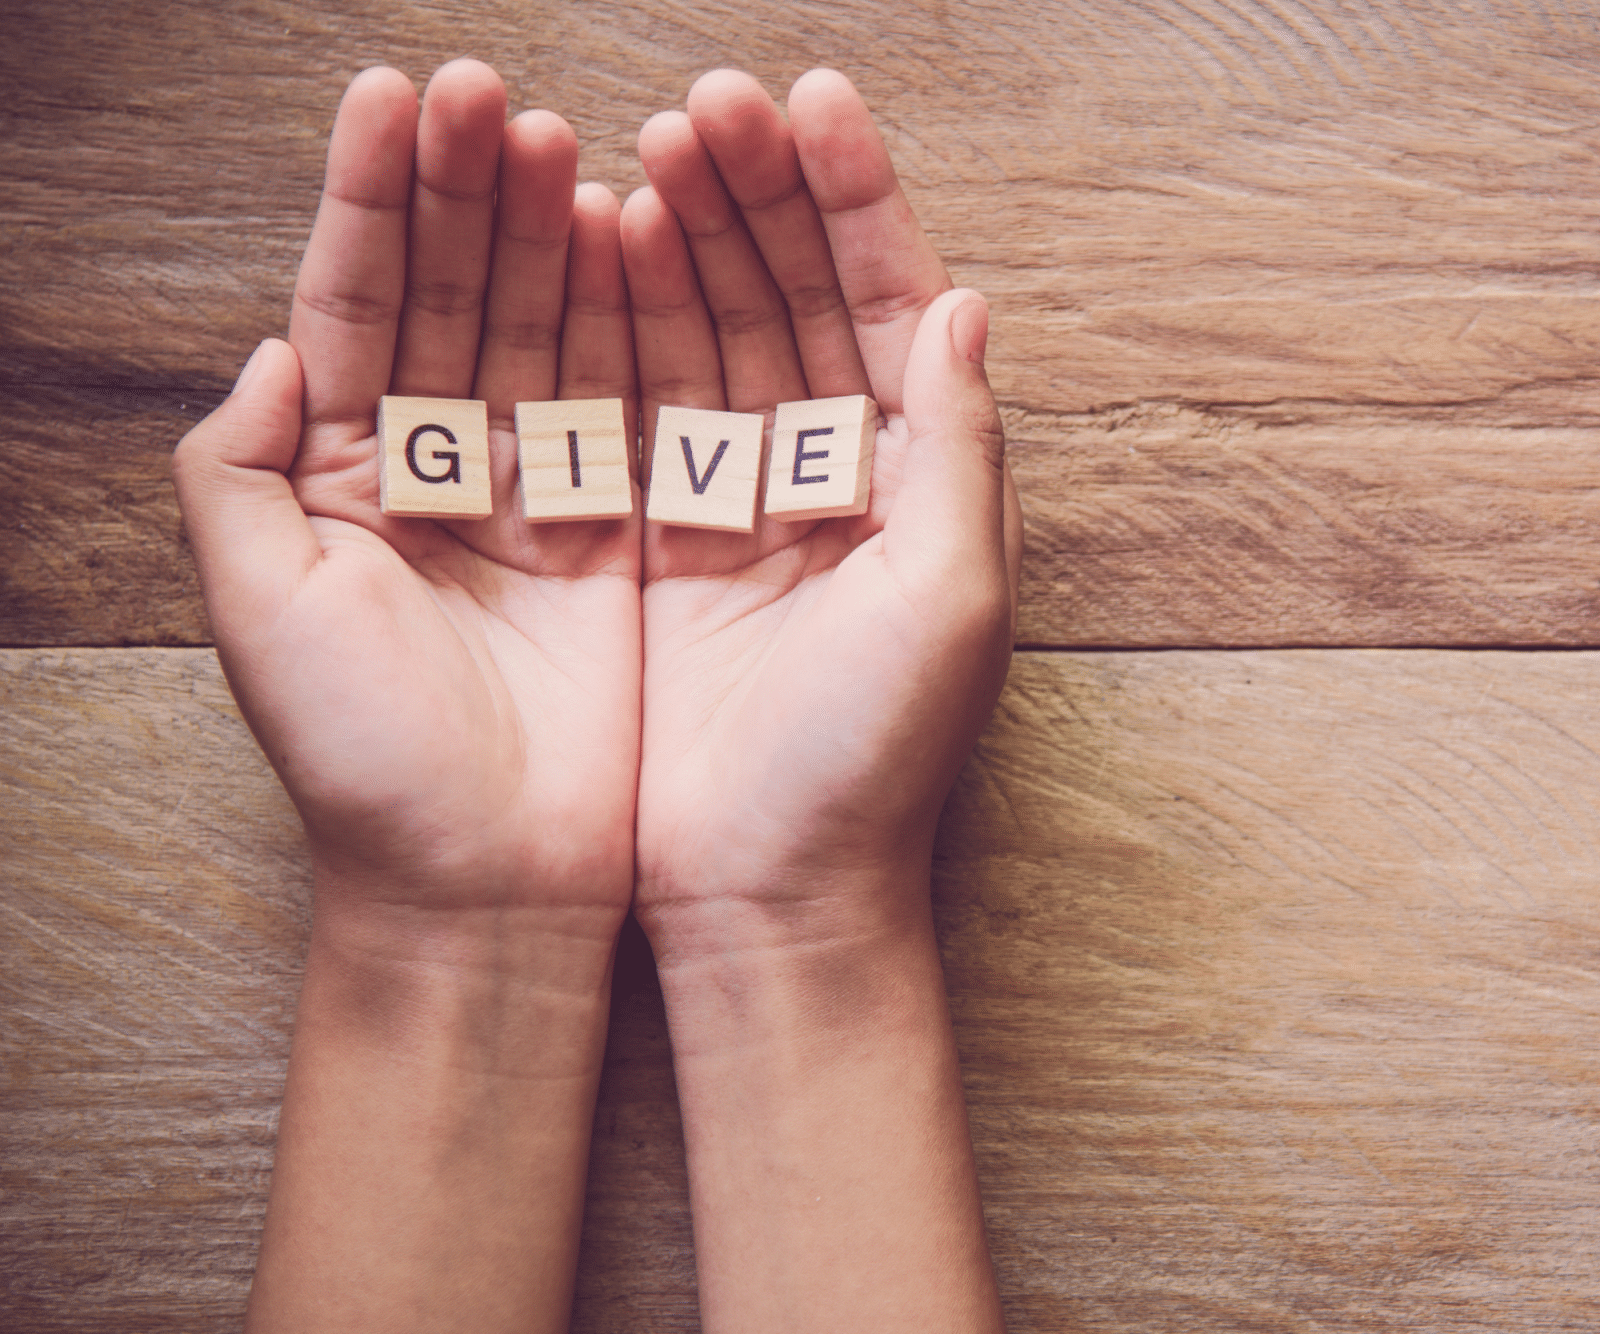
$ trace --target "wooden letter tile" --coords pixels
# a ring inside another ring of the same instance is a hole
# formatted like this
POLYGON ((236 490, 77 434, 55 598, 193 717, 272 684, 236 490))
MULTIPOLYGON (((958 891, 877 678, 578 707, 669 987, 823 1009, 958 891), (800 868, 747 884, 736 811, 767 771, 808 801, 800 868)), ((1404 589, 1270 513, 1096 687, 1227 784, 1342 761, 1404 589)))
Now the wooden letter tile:
POLYGON ((762 452, 764 419, 761 414, 732 413, 668 406, 659 409, 653 456, 647 519, 667 524, 743 532, 753 532, 762 452))
POLYGON ((624 406, 621 398, 516 403, 515 416, 520 462, 520 488, 525 518, 539 522, 626 517, 633 512, 624 406))
POLYGON ((863 514, 868 508, 878 409, 874 400, 858 395, 778 404, 766 492, 765 513, 786 522, 863 514))
POLYGON ((445 518, 486 518, 492 511, 486 404, 482 401, 393 396, 381 397, 377 421, 380 453, 380 507, 386 515, 445 518))

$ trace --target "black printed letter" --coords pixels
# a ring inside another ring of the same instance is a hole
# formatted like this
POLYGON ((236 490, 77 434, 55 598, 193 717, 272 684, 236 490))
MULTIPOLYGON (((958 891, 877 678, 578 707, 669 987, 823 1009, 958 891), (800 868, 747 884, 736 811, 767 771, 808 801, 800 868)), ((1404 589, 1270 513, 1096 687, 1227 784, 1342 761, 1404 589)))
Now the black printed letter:
POLYGON ((719 463, 729 445, 729 441, 725 440, 720 442, 703 476, 697 476, 692 450, 690 438, 686 436, 679 436, 693 492, 697 495, 704 494, 719 463))
POLYGON ((420 480, 427 483, 462 482, 459 453, 447 451, 433 451, 432 456, 436 461, 448 461, 448 469, 441 475, 428 475, 421 470, 416 459, 416 446, 420 437, 431 432, 441 434, 450 445, 458 444, 456 438, 445 426, 434 424, 423 424, 413 429, 408 437, 405 450, 406 461, 412 474, 420 480))
POLYGON ((796 448, 792 473, 792 480, 795 485, 827 482, 830 476, 826 473, 806 476, 800 475, 803 462, 830 457, 828 451, 805 452, 806 441, 811 437, 830 435, 834 432, 834 427, 830 427, 800 430, 797 435, 796 448))

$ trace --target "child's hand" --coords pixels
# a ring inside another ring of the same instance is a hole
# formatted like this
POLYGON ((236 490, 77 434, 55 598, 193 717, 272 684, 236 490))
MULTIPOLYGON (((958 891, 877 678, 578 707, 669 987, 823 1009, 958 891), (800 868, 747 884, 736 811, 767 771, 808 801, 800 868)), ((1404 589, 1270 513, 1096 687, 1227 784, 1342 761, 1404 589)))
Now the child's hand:
POLYGON ((942 801, 1000 691, 1012 645, 1021 520, 982 363, 987 317, 981 297, 956 291, 909 211, 865 107, 842 76, 815 71, 789 97, 793 136, 755 81, 726 71, 702 78, 689 95, 689 114, 656 117, 640 136, 652 189, 634 195, 622 218, 648 436, 658 403, 768 413, 781 401, 869 393, 888 418, 877 439, 870 513, 791 525, 763 519, 751 537, 651 526, 646 535, 644 739, 639 797, 637 910, 656 950, 670 1025, 689 1165, 703 1326, 707 1332, 998 1331, 1000 1322, 928 898, 932 835, 942 801))
POLYGON ((437 72, 420 107, 408 79, 392 70, 367 70, 346 92, 330 143, 325 193, 296 287, 289 341, 263 343, 231 397, 179 446, 175 473, 223 663, 239 704, 305 820, 319 874, 319 897, 494 912, 513 906, 593 904, 618 921, 631 893, 633 810, 639 744, 639 521, 528 525, 515 502, 514 402, 569 397, 636 397, 615 198, 600 185, 574 191, 577 149, 571 129, 551 112, 530 112, 505 125, 506 91, 492 69, 463 59, 437 72), (379 514, 375 410, 383 393, 488 400, 496 510, 484 521, 437 522, 379 514))
POLYGON ((651 526, 646 537, 644 746, 639 809, 639 909, 661 956, 740 947, 750 935, 773 944, 858 932, 925 905, 926 864, 942 799, 994 705, 1010 656, 1020 549, 1020 522, 996 410, 982 367, 987 311, 977 294, 957 292, 908 207, 868 111, 843 76, 818 70, 798 81, 788 102, 793 135, 756 81, 725 70, 702 78, 689 95, 689 112, 658 115, 640 133, 641 156, 652 183, 624 207, 623 235, 649 441, 659 403, 770 414, 779 401, 868 393, 888 419, 877 438, 870 510, 865 516, 788 524, 761 517, 753 537, 651 526), (884 898, 879 871, 922 864, 911 902, 884 898), (877 886, 869 895, 854 892, 863 874, 877 886))
POLYGON ((640 726, 640 520, 527 525, 514 502, 514 403, 556 397, 637 397, 614 196, 598 185, 575 191, 576 140, 559 116, 533 112, 505 125, 505 88, 487 66, 458 60, 435 74, 419 111, 410 82, 392 70, 369 70, 351 84, 334 127, 323 200, 297 283, 289 342, 264 342, 229 399, 179 446, 175 473, 222 661, 239 704, 305 820, 316 874, 316 901, 259 1265, 246 1325, 254 1333, 319 1329, 553 1331, 567 1328, 615 937, 630 900, 640 726), (482 522, 434 522, 379 513, 375 412, 384 393, 488 401, 495 514, 482 522))

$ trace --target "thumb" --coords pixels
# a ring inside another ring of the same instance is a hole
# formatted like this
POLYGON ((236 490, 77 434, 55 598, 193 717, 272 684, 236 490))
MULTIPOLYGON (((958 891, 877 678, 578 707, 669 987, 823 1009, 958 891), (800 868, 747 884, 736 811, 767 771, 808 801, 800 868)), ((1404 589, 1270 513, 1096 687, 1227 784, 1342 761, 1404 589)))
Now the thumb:
POLYGON ((235 640, 248 626, 269 623, 320 556, 320 547, 285 475, 296 457, 301 426, 302 374, 298 356, 287 342, 268 338, 247 362, 228 398, 182 439, 173 456, 173 475, 182 514, 196 557, 208 612, 220 640, 235 640))
POLYGON ((998 580, 1008 587, 1005 521, 1006 485, 1004 433, 983 364, 989 312, 983 297, 967 288, 943 293, 924 311, 914 337, 904 379, 904 413, 908 438, 900 481, 885 529, 886 550, 908 554, 927 578, 962 582, 998 580))

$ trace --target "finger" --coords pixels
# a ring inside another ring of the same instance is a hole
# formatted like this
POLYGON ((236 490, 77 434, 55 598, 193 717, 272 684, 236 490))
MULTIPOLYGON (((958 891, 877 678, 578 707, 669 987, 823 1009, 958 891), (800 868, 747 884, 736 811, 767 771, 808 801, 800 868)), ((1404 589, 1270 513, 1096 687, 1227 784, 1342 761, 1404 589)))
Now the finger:
POLYGON ((229 397, 182 440, 174 454, 173 471, 185 526, 195 553, 210 616, 221 639, 235 639, 252 626, 270 626, 302 577, 320 559, 320 547, 285 475, 294 461, 300 435, 303 384, 299 360, 289 343, 269 338, 249 359, 229 397))
POLYGON ((907 440, 904 464, 885 530, 886 552, 911 551, 916 555, 908 567, 937 582, 953 578, 970 586, 977 576, 992 576, 995 586, 1010 586, 1007 557, 1004 434, 983 364, 988 319, 986 302, 977 293, 963 289, 939 296, 923 316, 910 352, 905 377, 905 421, 907 440))
POLYGON ((1009 459, 1004 468, 1003 530, 1004 534, 1004 546, 1010 601, 1010 637, 1014 644, 1017 635, 1020 600, 1020 582, 1024 537, 1024 519, 1009 459))
POLYGON ((743 220, 785 302, 803 370, 812 398, 871 393, 821 216, 804 179, 791 132, 765 89, 747 73, 720 69, 701 77, 692 87, 687 100, 689 118, 743 220))
POLYGON ((445 64, 431 79, 423 99, 417 135, 415 184, 411 199, 406 286, 389 393, 464 399, 473 386, 492 243, 495 188, 505 123, 506 93, 498 74, 479 61, 464 59, 445 64))
POLYGON ((647 483, 657 412, 663 403, 714 410, 727 410, 717 339, 701 293, 685 239, 676 217, 652 187, 636 190, 623 205, 620 223, 622 254, 632 309, 642 420, 644 479, 647 483))
POLYGON ((505 127, 499 172, 496 230, 474 397, 486 400, 490 419, 510 421, 516 401, 548 401, 555 396, 562 334, 569 230, 571 226, 578 153, 577 139, 566 122, 550 111, 525 112, 505 127))
POLYGON ((373 432, 377 403, 390 381, 406 271, 406 231, 417 120, 417 98, 408 78, 393 69, 373 68, 354 78, 341 103, 330 141, 324 190, 312 234, 297 278, 288 336, 304 368, 307 449, 314 454, 325 435, 336 433, 342 444, 373 432))
POLYGON ((780 402, 809 397, 786 305, 740 215, 686 114, 670 111, 651 118, 638 134, 641 161, 654 189, 676 215, 687 241, 704 299, 716 330, 729 409, 740 412, 769 410, 780 402))
POLYGON ((808 186, 822 215, 842 291, 848 304, 864 364, 880 407, 887 413, 901 411, 904 368, 924 310, 952 285, 943 265, 911 211, 897 181, 889 155, 864 103, 848 80, 836 71, 816 70, 801 77, 791 90, 788 106, 797 151, 808 186))
POLYGON ((558 397, 565 399, 623 398, 625 422, 636 423, 639 403, 628 289, 623 269, 620 233, 620 204, 610 189, 595 182, 578 188, 573 211, 571 244, 568 253, 567 310, 561 345, 558 397))

